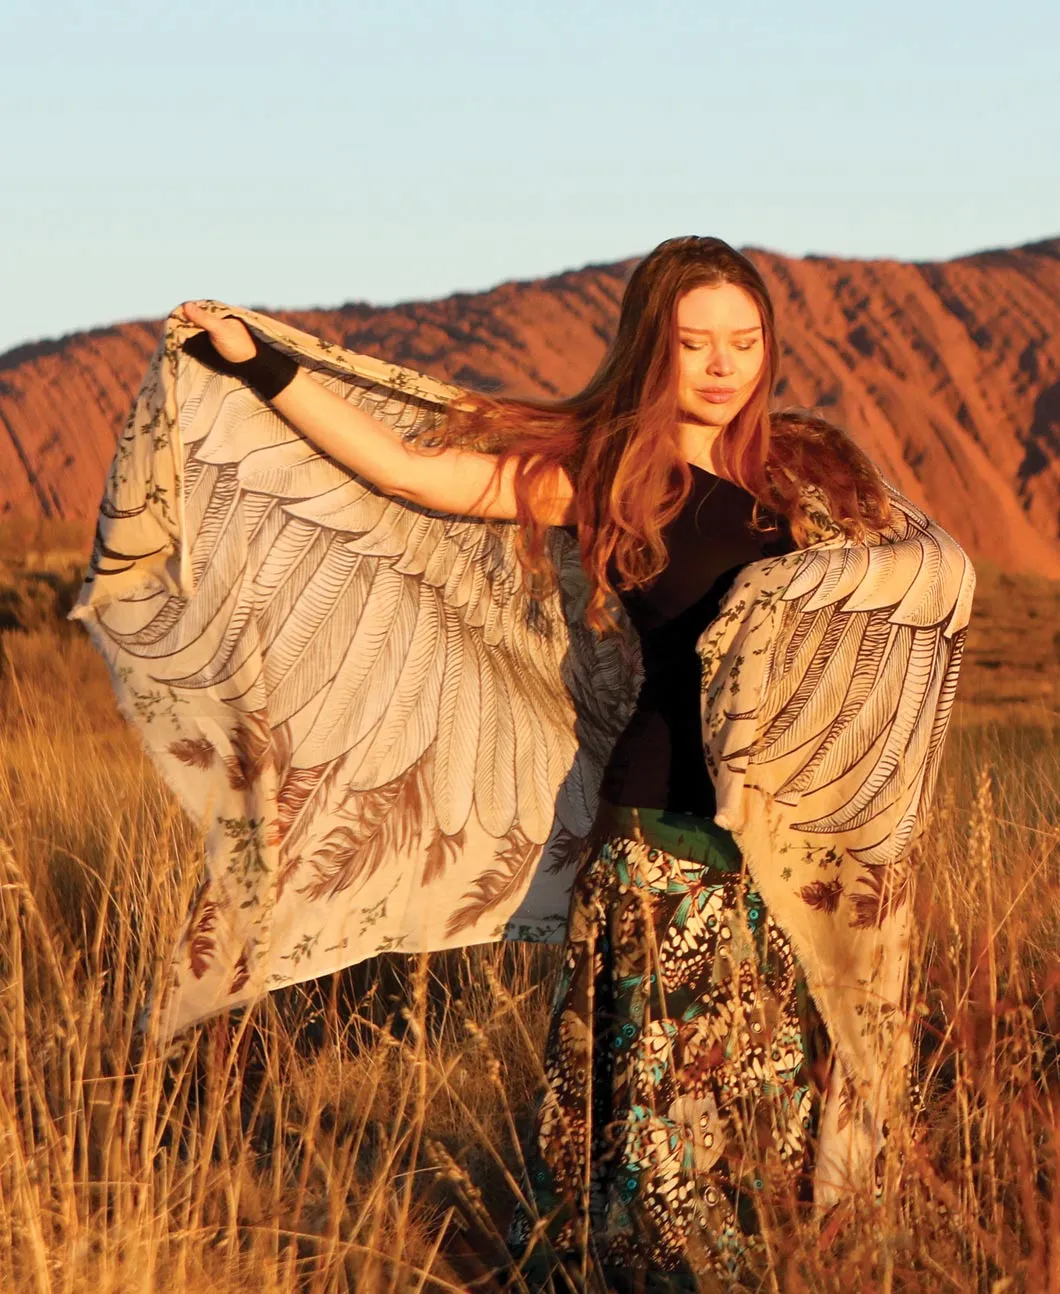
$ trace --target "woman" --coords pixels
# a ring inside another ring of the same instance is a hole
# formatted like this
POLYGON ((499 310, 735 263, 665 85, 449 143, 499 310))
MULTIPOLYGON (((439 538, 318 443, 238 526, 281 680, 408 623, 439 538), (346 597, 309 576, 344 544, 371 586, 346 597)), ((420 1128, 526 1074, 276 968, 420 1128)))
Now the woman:
MULTIPOLYGON (((886 488, 865 458, 826 424, 790 418, 773 436, 768 407, 778 355, 767 289, 751 262, 717 239, 685 238, 666 241, 635 269, 623 301, 616 338, 598 372, 581 394, 555 404, 470 397, 453 402, 429 446, 415 444, 312 378, 288 353, 259 344, 240 320, 187 302, 183 317, 204 330, 184 350, 220 373, 239 378, 320 449, 386 494, 432 512, 518 521, 520 557, 531 586, 552 585, 550 527, 575 530, 587 589, 584 620, 599 636, 634 624, 643 654, 645 685, 604 772, 604 803, 577 875, 563 972, 546 1060, 549 1083, 530 1154, 532 1202, 512 1233, 530 1271, 562 1264, 576 1283, 594 1249, 613 1283, 691 1289, 698 1273, 734 1278, 753 1242, 755 1199, 781 1204, 800 1192, 816 1104, 806 1048, 805 993, 791 939, 797 937, 811 986, 843 1056, 826 1079, 831 1173, 864 1179, 887 1107, 875 1078, 901 991, 904 906, 894 869, 920 825, 937 763, 971 585, 958 549, 886 488), (939 551, 938 576, 900 575, 865 556, 879 545, 939 551), (870 1031, 864 1023, 865 1001, 887 1001, 888 1023, 870 1031), (791 881, 787 850, 818 870, 791 881), (910 685, 909 657, 930 662, 910 685), (845 831, 850 850, 822 849, 845 831), (798 821, 801 803, 814 805, 814 821, 798 821), (854 932, 833 937, 839 913, 854 932), (870 897, 854 891, 869 868, 870 897)), ((200 902, 188 946, 212 948, 217 905, 200 902)))

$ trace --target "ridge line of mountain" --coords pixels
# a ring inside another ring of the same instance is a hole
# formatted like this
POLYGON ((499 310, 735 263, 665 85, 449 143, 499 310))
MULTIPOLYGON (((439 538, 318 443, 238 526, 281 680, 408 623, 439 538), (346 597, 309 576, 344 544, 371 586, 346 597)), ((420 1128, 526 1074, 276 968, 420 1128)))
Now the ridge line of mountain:
MULTIPOLYGON (((1060 237, 1003 249, 989 249, 944 261, 862 260, 818 254, 797 259, 764 249, 747 249, 765 276, 776 304, 783 351, 779 399, 821 410, 851 431, 898 486, 924 505, 977 556, 994 560, 1002 569, 1060 576, 1060 237)), ((485 290, 380 307, 350 300, 339 307, 268 311, 336 344, 426 371, 444 380, 496 391, 552 396, 577 390, 594 370, 612 334, 623 284, 634 258, 565 270, 542 279, 512 279, 485 290)), ((0 513, 76 518, 94 514, 117 436, 157 339, 161 321, 135 320, 22 344, 0 356, 0 513)))

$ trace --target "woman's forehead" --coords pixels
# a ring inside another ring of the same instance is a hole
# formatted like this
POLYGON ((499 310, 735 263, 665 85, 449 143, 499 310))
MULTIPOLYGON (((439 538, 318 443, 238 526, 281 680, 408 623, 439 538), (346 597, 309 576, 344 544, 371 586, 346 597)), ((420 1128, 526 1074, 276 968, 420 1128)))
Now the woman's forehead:
POLYGON ((735 284, 727 283, 693 288, 677 301, 677 320, 679 328, 690 331, 715 332, 738 332, 761 328, 761 319, 756 302, 747 290, 735 284))

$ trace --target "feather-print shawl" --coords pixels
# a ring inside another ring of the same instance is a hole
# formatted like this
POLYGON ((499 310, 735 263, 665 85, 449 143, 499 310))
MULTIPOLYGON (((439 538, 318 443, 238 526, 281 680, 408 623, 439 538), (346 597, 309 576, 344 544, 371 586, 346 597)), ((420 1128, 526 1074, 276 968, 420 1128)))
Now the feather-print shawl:
POLYGON ((859 545, 845 540, 818 509, 819 541, 805 550, 746 566, 698 647, 703 667, 703 736, 718 805, 716 821, 733 832, 768 909, 789 935, 838 1056, 817 1151, 815 1201, 827 1205, 847 1184, 868 1185, 889 1111, 903 1084, 911 1044, 903 1004, 908 958, 912 846, 925 827, 950 714, 974 588, 974 571, 959 546, 910 502, 893 493, 893 521, 888 531, 859 545))
MULTIPOLYGON (((156 1020, 160 1037, 274 988, 334 970, 383 951, 433 950, 502 938, 561 940, 574 868, 595 814, 601 770, 634 705, 640 665, 631 631, 599 641, 583 625, 587 590, 574 541, 560 529, 551 533, 558 587, 542 600, 527 596, 515 556, 515 526, 433 514, 380 494, 320 453, 236 380, 209 372, 180 349, 192 329, 173 315, 121 436, 101 507, 93 558, 76 609, 110 666, 120 705, 206 836, 207 872, 181 935, 156 1020)), ((972 586, 971 568, 952 540, 900 498, 895 529, 873 546, 849 546, 827 528, 813 548, 747 567, 702 641, 705 739, 724 824, 735 832, 766 901, 793 938, 865 1117, 850 1116, 850 1099, 828 1101, 829 1143, 864 1159, 882 1115, 869 1086, 878 1081, 903 983, 908 849, 923 824, 945 731, 972 586)), ((253 312, 235 311, 257 334, 299 358, 318 379, 407 435, 429 435, 460 391, 412 372, 343 351, 253 312)))

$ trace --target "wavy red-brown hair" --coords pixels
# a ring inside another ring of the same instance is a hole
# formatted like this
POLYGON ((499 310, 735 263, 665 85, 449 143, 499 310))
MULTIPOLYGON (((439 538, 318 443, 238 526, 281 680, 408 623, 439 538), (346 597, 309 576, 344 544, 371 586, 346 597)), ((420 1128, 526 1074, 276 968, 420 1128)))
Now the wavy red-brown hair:
POLYGON ((691 487, 691 472, 679 449, 677 304, 696 287, 733 284, 745 290, 756 303, 763 330, 764 357, 758 380, 748 401, 715 441, 715 460, 720 473, 786 516, 794 507, 790 488, 770 486, 771 425, 769 406, 779 356, 773 308, 766 284, 752 261, 718 238, 689 236, 665 240, 635 267, 624 293, 615 337, 595 374, 578 394, 554 402, 475 395, 450 408, 444 441, 476 445, 499 453, 499 465, 514 458, 517 519, 520 525, 520 557, 531 580, 551 577, 545 532, 535 506, 555 481, 557 467, 568 473, 574 489, 574 509, 582 561, 591 588, 586 621, 601 632, 615 624, 609 607, 614 585, 625 589, 649 583, 667 564, 662 530, 680 509, 691 487))
POLYGON ((765 497, 760 499, 773 515, 786 517, 795 541, 801 547, 812 541, 816 532, 803 504, 808 488, 822 496, 832 523, 848 538, 860 542, 868 532, 882 532, 893 518, 890 499, 882 477, 872 460, 844 431, 814 411, 790 407, 771 414, 771 446, 765 497))

